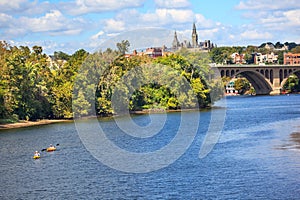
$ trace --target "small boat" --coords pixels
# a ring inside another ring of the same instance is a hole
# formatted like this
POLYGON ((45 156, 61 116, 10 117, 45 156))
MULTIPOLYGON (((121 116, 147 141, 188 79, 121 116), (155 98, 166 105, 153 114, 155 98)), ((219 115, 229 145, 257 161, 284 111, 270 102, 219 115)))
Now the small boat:
POLYGON ((56 147, 52 146, 48 147, 46 150, 47 152, 51 152, 56 150, 56 147))
POLYGON ((51 152, 56 150, 56 146, 60 145, 59 144, 55 144, 57 145, 55 146, 51 144, 49 144, 51 145, 47 148, 40 150, 43 151, 51 152))
POLYGON ((33 158, 34 159, 39 159, 40 157, 40 153, 37 151, 35 151, 33 158))
POLYGON ((34 154, 33 159, 39 159, 40 157, 40 155, 35 155, 34 154))

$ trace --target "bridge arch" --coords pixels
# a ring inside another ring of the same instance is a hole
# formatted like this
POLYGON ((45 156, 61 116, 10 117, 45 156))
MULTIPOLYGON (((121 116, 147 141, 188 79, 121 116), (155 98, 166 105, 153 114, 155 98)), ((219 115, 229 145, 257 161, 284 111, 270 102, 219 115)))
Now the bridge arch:
POLYGON ((291 74, 295 74, 300 80, 300 65, 261 65, 263 66, 257 65, 212 65, 212 67, 218 69, 222 77, 233 77, 241 73, 245 78, 247 78, 256 90, 257 94, 266 94, 277 95, 281 93, 282 87, 286 82, 288 78, 291 74))
POLYGON ((263 69, 263 71, 259 70, 261 71, 240 70, 222 70, 220 71, 221 77, 227 76, 228 77, 234 78, 236 76, 240 74, 248 80, 252 85, 256 91, 257 96, 258 95, 262 95, 269 94, 272 90, 272 84, 269 79, 273 76, 273 72, 269 72, 267 69, 266 71, 269 75, 267 80, 265 76, 264 77, 265 72, 263 69))
POLYGON ((299 80, 300 78, 300 69, 298 70, 293 71, 293 70, 290 69, 288 72, 287 76, 283 78, 282 77, 281 85, 281 89, 287 81, 290 75, 295 74, 298 78, 299 80))
POLYGON ((257 95, 262 95, 269 94, 272 90, 272 86, 271 82, 267 79, 265 77, 262 73, 255 71, 241 71, 235 74, 235 76, 236 76, 240 74, 248 80, 254 88, 256 92, 257 95))

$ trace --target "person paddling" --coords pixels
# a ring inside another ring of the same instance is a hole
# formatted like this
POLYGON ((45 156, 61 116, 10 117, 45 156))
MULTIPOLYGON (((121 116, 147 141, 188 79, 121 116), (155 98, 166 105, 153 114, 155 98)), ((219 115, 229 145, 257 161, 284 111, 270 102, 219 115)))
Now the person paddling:
POLYGON ((50 146, 45 150, 48 152, 55 151, 56 149, 56 147, 54 145, 50 144, 50 146))
POLYGON ((37 150, 36 152, 35 150, 33 158, 35 159, 39 159, 40 158, 40 154, 37 150))
POLYGON ((40 155, 41 154, 37 151, 35 151, 34 156, 35 156, 39 157, 40 155))

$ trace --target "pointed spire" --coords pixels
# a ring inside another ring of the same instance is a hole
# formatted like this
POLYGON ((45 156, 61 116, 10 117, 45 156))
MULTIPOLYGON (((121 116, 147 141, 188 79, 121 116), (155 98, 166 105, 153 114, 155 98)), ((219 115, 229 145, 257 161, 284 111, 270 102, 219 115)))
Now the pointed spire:
POLYGON ((193 24, 193 30, 192 34, 197 34, 195 22, 193 24))
POLYGON ((175 30, 174 37, 172 45, 173 49, 177 49, 178 48, 180 44, 178 38, 177 37, 177 33, 175 30))
POLYGON ((192 47, 194 48, 198 47, 198 36, 196 28, 195 22, 193 23, 192 38, 192 47))

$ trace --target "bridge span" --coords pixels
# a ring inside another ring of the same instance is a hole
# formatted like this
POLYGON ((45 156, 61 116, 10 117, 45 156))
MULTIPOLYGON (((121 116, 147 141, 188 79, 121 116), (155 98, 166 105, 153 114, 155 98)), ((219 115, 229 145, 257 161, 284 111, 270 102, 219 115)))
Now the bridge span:
POLYGON ((256 90, 256 94, 261 95, 271 94, 272 95, 277 95, 281 93, 283 85, 284 85, 290 75, 295 74, 300 80, 300 65, 212 65, 212 68, 219 70, 221 77, 230 77, 232 78, 240 74, 248 80, 256 90))

